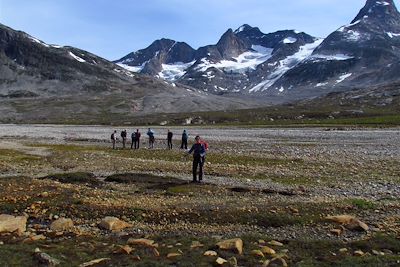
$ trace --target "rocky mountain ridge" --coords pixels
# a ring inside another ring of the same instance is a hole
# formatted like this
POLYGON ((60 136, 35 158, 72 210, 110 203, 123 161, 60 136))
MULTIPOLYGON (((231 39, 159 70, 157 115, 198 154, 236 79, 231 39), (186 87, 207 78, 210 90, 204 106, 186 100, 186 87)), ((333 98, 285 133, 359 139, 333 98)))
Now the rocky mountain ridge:
MULTIPOLYGON (((290 101, 324 95, 330 92, 349 90, 356 88, 373 86, 398 81, 400 49, 400 15, 393 1, 385 1, 367 0, 365 5, 350 24, 341 27, 324 39, 319 39, 302 32, 291 30, 279 31, 267 34, 262 33, 259 28, 245 24, 234 31, 230 29, 223 34, 217 44, 205 46, 195 50, 185 43, 188 48, 184 59, 170 55, 167 60, 157 60, 157 65, 151 55, 138 63, 131 61, 129 55, 116 62, 121 66, 143 73, 155 76, 176 84, 183 84, 210 93, 222 95, 230 94, 251 95, 280 98, 290 101)), ((140 52, 150 51, 159 40, 140 52)))

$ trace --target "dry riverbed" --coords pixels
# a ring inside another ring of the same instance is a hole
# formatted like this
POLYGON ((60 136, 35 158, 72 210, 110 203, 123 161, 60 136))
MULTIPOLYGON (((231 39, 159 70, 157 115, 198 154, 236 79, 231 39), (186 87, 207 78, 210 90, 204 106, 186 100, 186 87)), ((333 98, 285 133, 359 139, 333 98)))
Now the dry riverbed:
POLYGON ((166 128, 156 127, 156 150, 146 149, 145 128, 141 128, 143 137, 141 150, 120 149, 112 150, 108 139, 114 128, 98 126, 0 125, 0 214, 28 217, 26 231, 0 234, 0 266, 34 266, 47 260, 42 258, 43 252, 62 266, 75 266, 101 258, 97 266, 282 266, 286 264, 290 266, 395 266, 400 264, 400 129, 310 129, 218 128, 188 128, 191 138, 198 134, 208 141, 210 148, 207 158, 205 183, 191 184, 191 162, 178 147, 182 127, 170 127, 175 134, 173 151, 166 150, 166 128), (239 238, 244 242, 243 252, 218 248, 217 243, 230 238, 239 238), (102 220, 108 216, 119 218, 128 225, 117 231, 102 227, 102 220), (51 229, 52 223, 60 218, 72 219, 73 226, 60 230, 51 229), (358 222, 355 228, 353 222, 328 220, 327 216, 348 215, 358 222), (132 243, 132 239, 152 239, 156 245, 132 243), (221 264, 217 263, 218 256, 228 262, 221 264), (203 256, 206 251, 217 252, 209 256, 203 256))

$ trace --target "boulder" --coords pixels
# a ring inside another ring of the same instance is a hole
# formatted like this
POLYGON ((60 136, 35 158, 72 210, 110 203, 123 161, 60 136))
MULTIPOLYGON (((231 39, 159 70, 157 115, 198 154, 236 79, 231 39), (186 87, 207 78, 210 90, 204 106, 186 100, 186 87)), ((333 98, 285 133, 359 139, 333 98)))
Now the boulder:
POLYGON ((51 223, 50 228, 53 231, 66 231, 72 229, 74 226, 73 220, 65 218, 61 218, 57 220, 56 220, 51 223))
POLYGON ((10 215, 5 214, 1 214, 0 217, 0 233, 11 233, 13 232, 22 233, 26 231, 26 228, 27 218, 23 216, 17 216, 17 217, 10 215))
POLYGON ((119 219, 115 217, 106 217, 99 223, 99 227, 104 229, 113 231, 117 231, 130 227, 132 227, 132 225, 119 219))
POLYGON ((219 249, 223 250, 227 250, 232 251, 240 255, 243 253, 243 243, 242 239, 238 238, 234 238, 236 239, 231 239, 222 241, 217 243, 216 245, 219 249))

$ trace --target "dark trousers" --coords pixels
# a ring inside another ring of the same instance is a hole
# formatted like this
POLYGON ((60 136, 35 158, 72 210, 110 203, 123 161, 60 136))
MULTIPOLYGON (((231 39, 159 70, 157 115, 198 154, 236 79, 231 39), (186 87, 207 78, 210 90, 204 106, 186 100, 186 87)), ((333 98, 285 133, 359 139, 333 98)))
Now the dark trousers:
POLYGON ((187 144, 188 146, 187 139, 182 139, 181 145, 181 149, 187 149, 187 144))
POLYGON ((139 140, 135 139, 132 139, 131 148, 132 150, 132 148, 137 149, 139 148, 139 140))
POLYGON ((136 139, 134 142, 134 147, 135 149, 139 149, 140 143, 140 139, 136 139))
POLYGON ((198 156, 195 156, 193 159, 193 166, 192 170, 193 174, 193 181, 197 181, 197 169, 199 166, 199 181, 202 181, 203 175, 203 165, 204 163, 202 157, 198 156))
POLYGON ((168 140, 168 149, 172 149, 172 139, 168 139, 167 142, 168 140))

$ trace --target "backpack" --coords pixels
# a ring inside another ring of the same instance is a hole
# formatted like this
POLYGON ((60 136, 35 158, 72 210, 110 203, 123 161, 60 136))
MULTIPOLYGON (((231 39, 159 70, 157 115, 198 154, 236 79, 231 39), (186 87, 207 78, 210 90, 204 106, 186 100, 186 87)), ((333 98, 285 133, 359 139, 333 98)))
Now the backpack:
POLYGON ((111 140, 114 140, 114 133, 112 133, 111 136, 111 140))
POLYGON ((207 142, 203 140, 202 139, 201 144, 204 146, 205 150, 208 150, 209 146, 207 142))
POLYGON ((135 132, 135 136, 137 140, 140 139, 141 135, 141 133, 139 132, 135 132))

